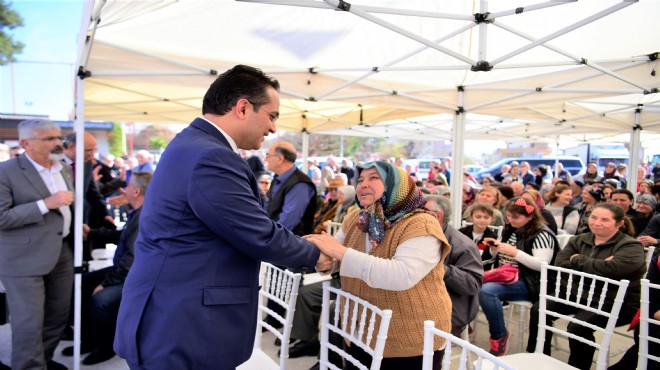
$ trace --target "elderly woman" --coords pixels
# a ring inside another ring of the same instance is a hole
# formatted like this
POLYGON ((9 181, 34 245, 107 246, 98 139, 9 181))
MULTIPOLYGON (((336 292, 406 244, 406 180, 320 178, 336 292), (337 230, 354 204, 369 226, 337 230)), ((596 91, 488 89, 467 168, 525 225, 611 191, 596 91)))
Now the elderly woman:
POLYGON ((355 204, 355 189, 351 186, 341 186, 337 188, 337 208, 334 215, 325 215, 322 221, 322 224, 317 227, 314 232, 319 233, 327 229, 328 221, 330 221, 341 223, 345 217, 347 213, 351 212, 356 209, 355 204))
POLYGON ((486 258, 491 255, 495 267, 509 264, 518 267, 518 281, 508 284, 497 282, 485 282, 479 294, 479 301, 488 322, 490 334, 490 353, 496 356, 503 356, 506 352, 509 333, 505 326, 503 311, 503 301, 526 300, 534 302, 538 300, 540 289, 540 271, 542 262, 552 263, 559 249, 557 241, 551 230, 544 224, 543 219, 534 202, 522 197, 517 197, 510 200, 505 207, 505 214, 509 223, 504 231, 501 243, 489 238, 484 240, 492 246, 484 251, 482 258, 486 263, 486 258))
MULTIPOLYGON (((344 220, 342 228, 334 238, 326 234, 305 236, 323 252, 338 261, 342 289, 379 307, 393 309, 393 315, 381 369, 421 369, 423 341, 423 320, 434 320, 440 329, 447 332, 451 332, 451 302, 443 280, 444 270, 443 261, 450 249, 440 224, 432 213, 424 208, 426 203, 421 192, 403 169, 381 161, 367 163, 357 167, 358 175, 356 190, 360 211, 349 213, 344 220)), ((347 351, 366 366, 370 367, 371 357, 357 346, 348 346, 347 351)), ((440 369, 445 344, 443 340, 436 340, 434 347, 434 369, 440 369)), ((316 266, 319 271, 327 270, 331 266, 316 266)), ((353 364, 347 363, 347 369, 354 369, 353 364)))
MULTIPOLYGON (((611 203, 599 203, 594 206, 589 219, 589 227, 591 231, 572 238, 557 256, 555 265, 561 267, 618 280, 626 279, 630 281, 619 316, 617 326, 629 323, 639 307, 640 297, 640 281, 646 270, 644 250, 640 242, 620 231, 627 224, 630 229, 630 222, 621 208, 611 203)), ((568 364, 579 369, 590 369, 595 348, 577 340, 569 339, 570 354, 568 364)), ((574 314, 576 319, 601 327, 606 324, 607 318, 589 311, 556 302, 548 302, 549 308, 565 315, 574 314)), ((531 353, 535 349, 538 325, 538 309, 536 305, 531 314, 529 341, 527 351, 531 353)), ((594 329, 572 323, 567 326, 570 333, 589 340, 594 340, 594 329)), ((613 306, 616 290, 608 290, 604 299, 605 310, 613 306)), ((549 355, 552 332, 548 331, 545 344, 544 352, 549 355)), ((595 305, 600 301, 601 297, 596 296, 592 299, 595 305)), ((577 291, 579 282, 574 280, 573 290, 577 291)), ((568 282, 562 279, 562 286, 566 287, 568 282)), ((557 318, 551 317, 549 322, 557 318)))

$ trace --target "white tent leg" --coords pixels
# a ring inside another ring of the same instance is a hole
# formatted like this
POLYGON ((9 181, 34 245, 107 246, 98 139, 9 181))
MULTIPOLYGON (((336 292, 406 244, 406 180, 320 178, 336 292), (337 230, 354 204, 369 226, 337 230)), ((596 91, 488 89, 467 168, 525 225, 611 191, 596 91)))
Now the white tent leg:
POLYGON ((641 142, 640 137, 642 128, 640 124, 641 114, 641 109, 637 109, 635 112, 635 124, 632 130, 630 140, 631 145, 630 148, 630 160, 628 168, 629 173, 628 190, 635 194, 636 194, 637 176, 637 170, 640 164, 640 158, 639 151, 640 153, 641 142))
POLYGON ((452 133, 452 171, 450 188, 451 194, 451 198, 452 214, 451 221, 454 227, 458 229, 461 225, 462 215, 463 170, 464 162, 464 144, 465 118, 466 112, 463 111, 464 97, 464 91, 459 87, 457 97, 457 105, 458 109, 454 121, 452 133))
POLYGON ((306 129, 302 133, 302 153, 303 159, 302 164, 302 172, 306 174, 309 168, 308 164, 309 148, 309 133, 306 129))
MULTIPOLYGON (((75 196, 74 201, 74 323, 74 346, 73 369, 80 370, 80 352, 81 338, 80 334, 81 324, 81 299, 82 271, 82 251, 83 239, 82 235, 83 215, 83 184, 84 176, 80 175, 74 179, 75 196)), ((76 115, 73 129, 76 133, 76 158, 84 158, 84 115, 84 74, 76 77, 76 115)), ((78 51, 80 71, 84 72, 91 50, 92 40, 85 42, 87 31, 90 25, 90 19, 94 3, 93 1, 86 1, 83 6, 83 15, 79 33, 78 51)), ((75 173, 84 174, 84 161, 76 160, 75 167, 75 173)))

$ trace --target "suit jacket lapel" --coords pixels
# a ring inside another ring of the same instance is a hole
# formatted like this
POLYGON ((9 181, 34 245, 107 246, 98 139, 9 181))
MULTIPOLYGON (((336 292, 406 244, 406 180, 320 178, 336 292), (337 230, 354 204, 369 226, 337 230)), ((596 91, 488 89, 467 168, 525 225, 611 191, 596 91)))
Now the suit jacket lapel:
POLYGON ((43 200, 51 195, 43 180, 37 171, 34 166, 27 157, 26 154, 23 154, 18 157, 18 162, 23 174, 26 178, 28 182, 33 185, 43 200))
POLYGON ((67 186, 68 190, 73 191, 74 191, 74 184, 73 175, 71 167, 63 162, 61 162, 62 164, 62 169, 61 173, 64 179, 67 186))

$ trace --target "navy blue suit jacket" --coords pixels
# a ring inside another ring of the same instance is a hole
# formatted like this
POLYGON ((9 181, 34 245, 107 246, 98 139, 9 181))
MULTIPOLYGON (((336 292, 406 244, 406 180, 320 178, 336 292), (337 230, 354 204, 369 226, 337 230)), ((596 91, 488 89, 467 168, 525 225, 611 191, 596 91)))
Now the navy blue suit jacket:
POLYGON ((233 151, 223 135, 205 120, 196 119, 169 144, 150 183, 140 219, 140 232, 135 248, 135 260, 125 283, 118 319, 115 350, 133 368, 156 369, 232 369, 250 357, 255 336, 258 294, 258 274, 261 261, 298 268, 311 269, 317 262, 320 253, 315 247, 269 219, 260 205, 257 182, 246 161, 233 151))

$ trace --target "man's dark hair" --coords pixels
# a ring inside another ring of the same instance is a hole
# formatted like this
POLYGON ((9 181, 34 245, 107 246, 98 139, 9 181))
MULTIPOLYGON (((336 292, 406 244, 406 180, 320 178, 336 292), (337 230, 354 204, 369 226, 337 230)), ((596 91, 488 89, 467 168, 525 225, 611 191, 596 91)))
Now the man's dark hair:
POLYGON ((297 153, 293 152, 282 146, 275 146, 274 151, 275 152, 282 155, 284 159, 288 162, 293 163, 296 161, 297 157, 297 153))
POLYGON ((267 87, 270 86, 279 92, 279 82, 263 73, 260 69, 244 65, 238 65, 223 73, 212 83, 205 95, 203 101, 202 114, 208 114, 223 115, 230 111, 240 98, 247 99, 252 105, 255 112, 263 105, 269 103, 269 97, 267 93, 267 87))
POLYGON ((651 194, 655 195, 660 194, 660 185, 654 185, 650 188, 651 194))
POLYGON ((612 195, 617 194, 625 194, 628 196, 629 200, 634 201, 634 196, 632 192, 631 192, 627 189, 615 189, 612 193, 612 195))
POLYGON ((68 148, 70 144, 71 145, 76 145, 76 134, 75 132, 67 134, 63 138, 63 144, 64 148, 68 148))

